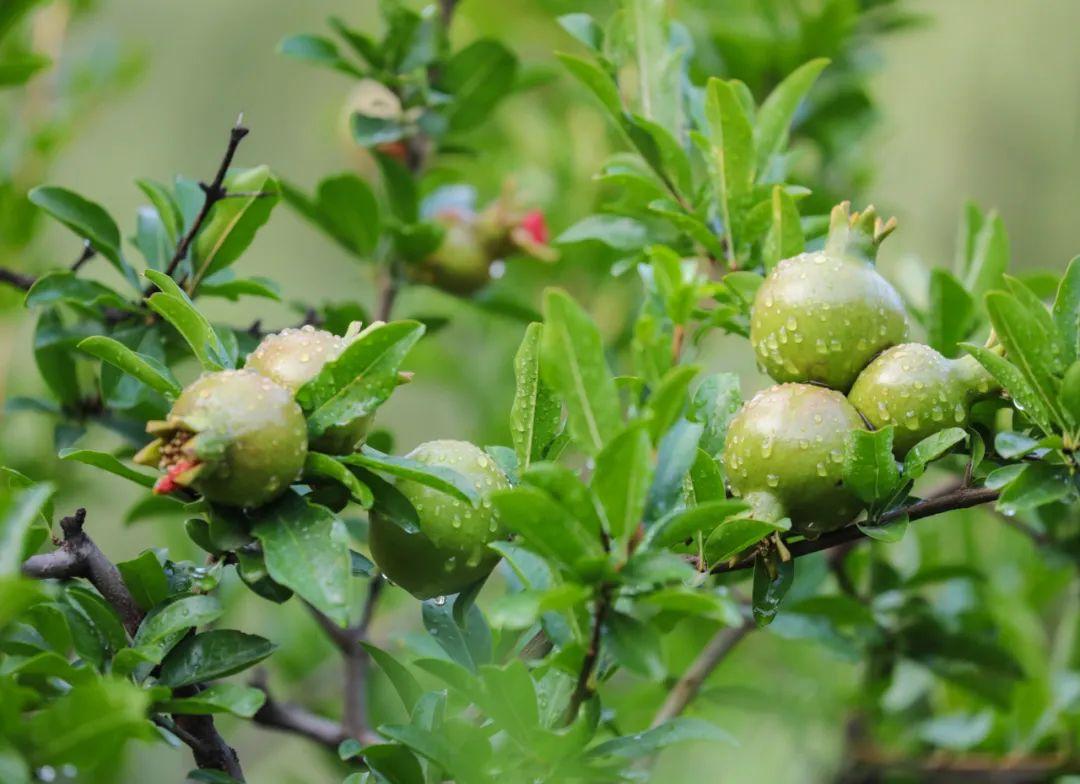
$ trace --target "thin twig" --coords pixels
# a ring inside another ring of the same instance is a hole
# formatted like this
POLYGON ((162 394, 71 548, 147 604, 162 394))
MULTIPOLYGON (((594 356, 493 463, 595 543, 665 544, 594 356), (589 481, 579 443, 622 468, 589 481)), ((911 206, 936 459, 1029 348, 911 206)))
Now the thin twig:
POLYGON ((651 726, 655 727, 678 716, 696 698, 705 680, 740 641, 755 627, 748 622, 739 626, 722 628, 714 636, 670 691, 665 701, 652 720, 651 726))
MULTIPOLYGON (((995 501, 999 495, 999 491, 986 488, 961 488, 951 492, 917 502, 882 515, 878 524, 885 524, 906 517, 911 521, 922 519, 949 511, 968 508, 995 501)), ((792 557, 798 557, 868 538, 857 525, 849 525, 815 539, 795 542, 787 545, 792 557)), ((753 557, 733 563, 718 564, 709 571, 714 574, 718 574, 749 569, 754 565, 753 557)))
POLYGON ((97 255, 97 251, 89 240, 86 240, 80 255, 70 267, 70 272, 77 272, 80 268, 97 255))
POLYGON ((252 686, 261 690, 265 695, 265 702, 253 718, 256 723, 264 727, 298 735, 325 747, 335 753, 342 742, 352 737, 341 724, 330 719, 314 713, 299 705, 277 701, 270 693, 265 672, 258 670, 251 682, 252 686))
POLYGON ((588 647, 586 651, 574 690, 571 695, 564 716, 564 724, 569 726, 576 718, 580 707, 593 693, 592 677, 599 658, 602 631, 610 606, 612 587, 604 584, 600 589, 595 601, 593 623, 588 647))
MULTIPOLYGON (((115 565, 107 558, 84 530, 86 511, 80 508, 72 515, 61 520, 62 538, 54 552, 32 556, 21 567, 25 576, 37 579, 69 579, 82 578, 88 580, 118 613, 128 634, 134 635, 144 616, 115 565)), ((236 753, 217 732, 212 716, 176 715, 171 718, 180 732, 174 732, 192 751, 196 763, 200 768, 222 770, 238 781, 243 781, 243 775, 236 753)), ((177 697, 191 696, 199 691, 198 685, 174 690, 177 697)))
MULTIPOLYGON (((178 244, 174 254, 164 273, 172 277, 187 254, 191 244, 207 218, 214 205, 228 194, 223 184, 240 142, 249 134, 249 129, 242 126, 242 114, 230 132, 228 145, 211 184, 199 183, 205 195, 204 202, 191 226, 178 244)), ((146 294, 152 293, 155 287, 149 286, 146 294)))
POLYGON ((9 268, 4 267, 0 267, 0 282, 21 290, 26 291, 33 287, 37 280, 36 276, 18 272, 9 268))

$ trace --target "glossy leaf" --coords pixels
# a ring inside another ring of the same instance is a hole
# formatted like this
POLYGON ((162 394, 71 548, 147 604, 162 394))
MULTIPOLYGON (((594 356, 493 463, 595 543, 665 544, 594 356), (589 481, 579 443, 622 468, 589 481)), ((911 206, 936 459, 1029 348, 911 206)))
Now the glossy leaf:
POLYGON ((557 434, 561 423, 562 410, 558 400, 543 381, 540 367, 542 324, 534 322, 528 326, 514 359, 515 384, 515 394, 510 416, 510 428, 519 470, 524 471, 534 459, 543 459, 545 450, 557 434))
POLYGON ((892 448, 894 429, 892 425, 876 431, 852 430, 847 442, 844 459, 844 483, 865 503, 872 504, 887 500, 898 487, 900 480, 900 474, 892 453, 892 448))
POLYGON ((643 425, 632 425, 609 442, 597 456, 595 469, 590 485, 604 509, 611 537, 618 538, 636 531, 642 520, 646 499, 653 476, 652 451, 648 432, 643 425))
POLYGON ((273 652, 276 646, 265 638, 232 630, 211 630, 187 637, 172 649, 161 665, 158 682, 173 688, 216 679, 244 670, 263 660, 273 652))
POLYGON ((94 336, 85 339, 78 344, 79 349, 112 365, 162 394, 172 398, 177 397, 183 389, 167 367, 155 358, 135 352, 115 339, 105 336, 94 336))

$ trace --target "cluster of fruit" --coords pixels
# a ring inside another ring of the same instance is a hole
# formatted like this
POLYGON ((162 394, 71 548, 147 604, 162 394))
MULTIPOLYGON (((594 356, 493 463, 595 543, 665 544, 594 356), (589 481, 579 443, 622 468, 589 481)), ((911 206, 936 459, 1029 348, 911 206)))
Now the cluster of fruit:
POLYGON ((895 228, 895 221, 883 223, 871 209, 852 215, 846 202, 834 208, 825 248, 780 261, 758 290, 751 311, 751 342, 760 365, 779 384, 757 394, 735 416, 727 434, 724 461, 731 491, 749 502, 754 518, 771 522, 787 516, 795 529, 811 537, 851 522, 863 508, 859 499, 843 484, 843 467, 850 430, 894 426, 894 453, 901 458, 914 444, 946 427, 968 425, 972 403, 998 391, 992 377, 971 357, 950 360, 928 346, 908 341, 909 325, 901 297, 872 265, 879 244, 895 228))
MULTIPOLYGON (((206 373, 184 389, 165 420, 148 422, 147 431, 157 437, 135 457, 136 462, 157 467, 165 472, 155 486, 155 493, 170 493, 190 488, 217 505, 253 509, 274 501, 300 477, 309 450, 330 454, 347 454, 361 447, 373 423, 371 414, 332 427, 310 440, 305 415, 293 396, 363 333, 356 324, 343 337, 309 326, 268 335, 247 358, 244 369, 206 373)), ((502 533, 487 499, 474 506, 413 481, 401 480, 396 487, 417 510, 416 530, 407 531, 397 522, 377 513, 371 514, 370 541, 372 553, 384 575, 422 598, 456 592, 490 571, 497 558, 485 545, 502 533)), ((505 476, 492 459, 474 444, 440 439, 420 445, 408 457, 424 465, 449 467, 476 485, 478 497, 509 485, 505 476)))

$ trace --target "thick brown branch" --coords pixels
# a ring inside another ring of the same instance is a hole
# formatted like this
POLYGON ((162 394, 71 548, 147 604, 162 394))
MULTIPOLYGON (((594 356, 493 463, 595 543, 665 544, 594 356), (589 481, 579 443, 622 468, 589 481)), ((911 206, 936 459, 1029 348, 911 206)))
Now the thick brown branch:
POLYGON ((752 623, 745 623, 739 626, 722 628, 718 631, 670 691, 665 701, 653 718, 651 726, 655 727, 680 715, 683 711, 697 696, 704 681, 731 651, 754 627, 752 623))
MULTIPOLYGON (((881 515, 881 524, 892 522, 906 516, 910 521, 931 517, 949 511, 968 508, 995 501, 999 495, 999 491, 986 488, 961 488, 951 492, 917 502, 881 515)), ((868 537, 854 524, 823 535, 815 540, 805 540, 787 544, 788 549, 793 557, 799 557, 864 539, 868 537)), ((714 574, 750 569, 754 562, 752 557, 733 563, 718 564, 709 571, 714 574)))
POLYGON ((60 525, 63 532, 63 540, 56 551, 50 553, 33 556, 23 564, 23 572, 26 576, 38 579, 52 578, 61 579, 83 578, 88 580, 116 610, 129 634, 134 634, 142 619, 143 615, 117 569, 106 557, 83 529, 86 513, 85 509, 80 508, 71 516, 63 518, 60 525))
MULTIPOLYGON (((227 195, 223 183, 240 143, 249 134, 249 129, 243 126, 242 117, 231 130, 227 147, 214 178, 211 184, 199 183, 205 195, 204 202, 191 226, 178 244, 174 254, 165 270, 166 275, 173 276, 180 264, 187 255, 191 245, 215 204, 227 195)), ((151 286, 146 293, 151 293, 155 287, 151 286)))

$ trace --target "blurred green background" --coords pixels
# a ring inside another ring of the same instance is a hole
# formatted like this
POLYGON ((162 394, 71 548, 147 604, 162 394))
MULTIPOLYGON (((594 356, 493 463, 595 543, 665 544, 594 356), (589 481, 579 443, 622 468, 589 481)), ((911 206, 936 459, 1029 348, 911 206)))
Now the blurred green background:
MULTIPOLYGON (((872 86, 881 117, 867 145, 875 175, 858 199, 899 217, 901 228, 881 252, 881 268, 905 290, 922 291, 921 267, 904 261, 916 256, 929 265, 951 263, 956 222, 965 198, 999 209, 1010 231, 1016 268, 1060 270, 1080 246, 1074 233, 1080 193, 1080 58, 1080 4, 1073 0, 953 0, 909 4, 927 23, 884 39, 875 48, 881 61, 872 86)), ((252 130, 237 163, 265 164, 306 187, 331 172, 359 165, 356 151, 343 137, 343 107, 351 81, 286 60, 274 52, 287 33, 322 31, 325 17, 337 13, 360 27, 374 18, 374 0, 104 0, 92 17, 72 31, 68 46, 86 51, 114 45, 143 54, 146 70, 132 88, 78 118, 78 133, 48 174, 48 182, 69 186, 107 206, 129 231, 142 196, 132 184, 136 177, 209 176, 216 165, 227 129, 241 111, 252 130)), ((829 782, 843 748, 845 707, 858 687, 858 669, 817 645, 761 632, 746 641, 714 676, 699 707, 740 739, 740 748, 680 748, 659 763, 654 781, 829 782)), ((380 418, 403 450, 428 437, 458 437, 488 443, 508 441, 497 425, 512 396, 510 356, 520 337, 522 324, 480 313, 436 293, 407 292, 396 314, 454 314, 453 324, 425 342, 410 361, 418 379, 395 396, 380 418)), ((589 211, 596 194, 590 178, 612 146, 601 115, 579 89, 560 74, 555 83, 507 101, 481 138, 492 143, 464 173, 489 197, 511 176, 532 202, 546 206, 555 233, 589 211)), ((121 525, 133 495, 122 482, 89 468, 54 461, 50 421, 38 414, 6 414, 0 428, 0 459, 33 475, 60 478, 59 510, 86 505, 95 537, 116 561, 163 541, 160 521, 121 525)), ((371 300, 371 271, 358 266, 282 206, 237 270, 279 279, 288 301, 371 300)), ((283 693, 332 707, 339 701, 336 663, 313 625, 294 603, 279 611, 235 591, 234 619, 283 644, 272 664, 283 693)), ((553 17, 587 7, 603 15, 606 4, 547 0, 464 0, 453 35, 463 41, 482 33, 498 35, 529 63, 555 68, 552 50, 574 48, 553 17)), ((987 557, 1008 552, 1015 566, 995 575, 993 590, 1006 597, 1016 586, 1019 562, 1033 557, 1025 540, 978 514, 955 513, 919 530, 921 549, 939 554, 976 546, 987 557)), ((221 720, 254 782, 319 782, 320 758, 301 742, 221 720)), ((40 391, 30 352, 33 318, 10 306, 0 315, 0 386, 8 396, 40 391)), ((126 781, 177 780, 189 766, 187 752, 135 749, 126 781)), ((74 238, 51 226, 16 265, 28 270, 69 263, 79 252, 74 238)), ((259 303, 213 304, 211 312, 239 325, 258 317, 270 328, 297 320, 287 306, 259 303)), ((419 612, 398 594, 380 612, 373 635, 380 645, 415 627, 419 612)), ((705 347, 709 367, 748 373, 747 392, 757 384, 746 342, 720 341, 705 347)), ((631 302, 626 284, 613 284, 589 295, 598 320, 610 326, 631 302)), ((674 6, 720 29, 746 2, 699 0, 674 6)), ((550 274, 570 281, 588 278, 588 258, 577 257, 550 274)), ((658 688, 627 685, 621 704, 628 709, 658 688)), ((681 668, 693 656, 688 629, 671 661, 681 668)), ((170 547, 190 547, 175 526, 165 537, 170 547)), ((910 536, 893 557, 920 557, 910 536)))

